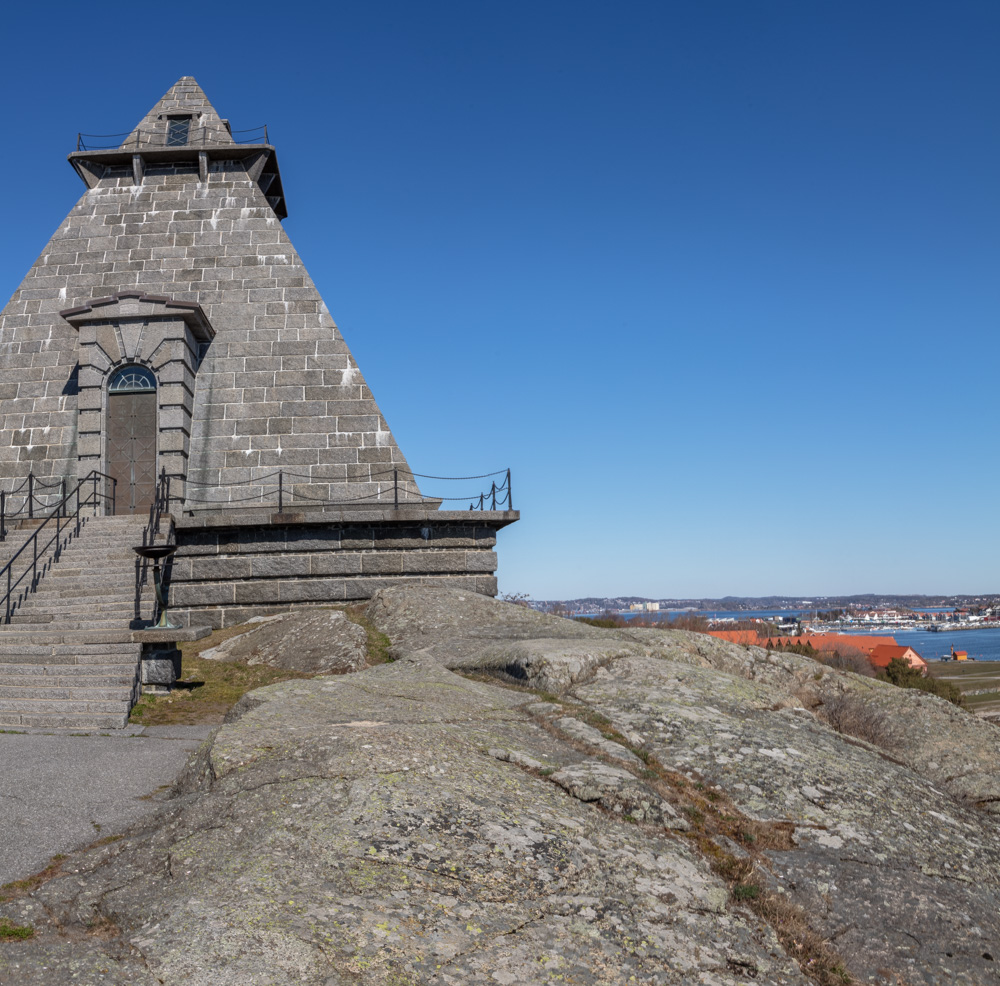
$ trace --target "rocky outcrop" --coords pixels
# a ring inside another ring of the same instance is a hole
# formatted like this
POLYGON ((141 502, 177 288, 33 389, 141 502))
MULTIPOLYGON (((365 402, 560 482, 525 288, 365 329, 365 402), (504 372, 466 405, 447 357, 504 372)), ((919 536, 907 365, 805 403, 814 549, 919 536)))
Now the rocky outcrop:
POLYGON ((676 632, 598 631, 465 593, 420 589, 379 593, 368 615, 392 639, 397 661, 353 674, 282 683, 248 695, 190 766, 157 822, 65 863, 63 875, 0 906, 0 920, 35 928, 34 938, 0 947, 0 983, 338 984, 615 983, 693 984, 870 982, 977 986, 1000 982, 1000 841, 993 809, 1000 765, 1000 731, 940 702, 824 668, 810 661, 676 632), (821 717, 845 693, 881 709, 880 746, 836 732, 821 717))
POLYGON ((243 625, 245 631, 200 654, 203 659, 250 664, 261 664, 308 673, 335 674, 357 671, 366 665, 367 635, 363 628, 347 619, 342 611, 329 609, 293 611, 293 612, 253 618, 243 625))

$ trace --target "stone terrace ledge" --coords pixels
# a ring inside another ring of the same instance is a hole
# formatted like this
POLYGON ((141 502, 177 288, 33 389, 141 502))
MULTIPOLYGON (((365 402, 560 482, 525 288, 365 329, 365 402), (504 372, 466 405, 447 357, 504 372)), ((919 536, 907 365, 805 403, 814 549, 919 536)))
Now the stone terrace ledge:
POLYGON ((365 600, 383 587, 435 583, 494 597, 497 593, 496 531, 519 520, 519 511, 440 511, 425 503, 421 505, 274 512, 266 509, 225 509, 172 518, 178 549, 170 564, 170 617, 190 625, 232 626, 253 616, 286 610, 293 606, 335 604, 365 600))
POLYGON ((513 510, 495 511, 463 510, 441 511, 433 505, 438 502, 429 500, 425 503, 394 507, 349 507, 340 509, 329 507, 317 510, 286 511, 282 513, 266 509, 235 509, 199 510, 192 515, 172 514, 174 526, 179 530, 228 526, 237 527, 258 526, 262 524, 283 525, 328 525, 332 523, 410 522, 425 521, 438 525, 460 523, 500 529, 520 519, 520 511, 513 510))

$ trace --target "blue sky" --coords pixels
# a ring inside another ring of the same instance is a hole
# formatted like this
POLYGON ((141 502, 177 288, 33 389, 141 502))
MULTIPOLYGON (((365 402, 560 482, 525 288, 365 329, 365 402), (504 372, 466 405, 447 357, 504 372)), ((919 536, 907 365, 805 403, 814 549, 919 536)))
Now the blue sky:
POLYGON ((8 143, 6 220, 0 227, 0 294, 7 299, 83 189, 65 160, 78 132, 127 132, 180 75, 194 75, 221 114, 242 129, 265 123, 278 150, 289 211, 285 227, 327 302, 415 472, 460 476, 511 466, 521 521, 500 534, 500 589, 545 598, 627 594, 666 596, 1000 591, 995 431, 1000 242, 999 5, 994 2, 634 2, 262 4, 231 6, 186 3, 118 11, 60 2, 5 11, 6 57, 0 65, 8 143))

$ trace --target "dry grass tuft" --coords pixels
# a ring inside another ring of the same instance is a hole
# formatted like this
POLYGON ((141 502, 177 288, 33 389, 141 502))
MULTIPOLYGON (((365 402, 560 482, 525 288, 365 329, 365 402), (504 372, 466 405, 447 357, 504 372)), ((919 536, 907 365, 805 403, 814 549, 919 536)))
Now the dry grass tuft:
POLYGON ((62 865, 67 856, 62 853, 52 857, 49 865, 44 869, 24 879, 12 881, 0 886, 0 903, 4 903, 31 892, 43 884, 61 874, 62 865))
MULTIPOLYGON (((796 960, 803 973, 820 986, 856 986, 857 980, 848 973, 843 960, 820 935, 811 929, 805 910, 780 894, 767 889, 767 881, 761 872, 768 862, 762 851, 794 849, 794 824, 787 822, 765 822, 745 816, 721 787, 708 783, 699 774, 688 776, 666 769, 648 750, 637 748, 615 728, 609 719, 595 710, 548 695, 562 706, 566 712, 600 729, 604 735, 629 749, 643 760, 642 769, 628 768, 666 800, 672 803, 688 821, 691 828, 683 834, 728 886, 733 903, 749 909, 773 928, 786 951, 796 960), (743 851, 731 852, 722 846, 735 842, 743 851)), ((547 719, 535 719, 538 724, 572 746, 604 760, 605 754, 563 734, 547 719)), ((745 969, 746 976, 757 972, 745 969)))
POLYGON ((836 695, 826 697, 815 710, 816 715, 838 732, 864 741, 885 749, 892 749, 892 739, 885 723, 885 714, 881 706, 861 695, 850 692, 842 692, 836 695))

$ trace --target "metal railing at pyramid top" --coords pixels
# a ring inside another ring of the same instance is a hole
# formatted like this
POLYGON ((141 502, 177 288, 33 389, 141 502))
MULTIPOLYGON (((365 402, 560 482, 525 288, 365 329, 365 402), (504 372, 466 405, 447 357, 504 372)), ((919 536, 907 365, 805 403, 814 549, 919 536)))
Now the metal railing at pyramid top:
POLYGON ((76 151, 119 150, 141 150, 146 148, 227 146, 233 144, 270 144, 267 125, 243 130, 229 130, 223 126, 193 126, 186 135, 187 139, 177 142, 168 129, 139 129, 117 134, 93 134, 77 133, 76 151))

